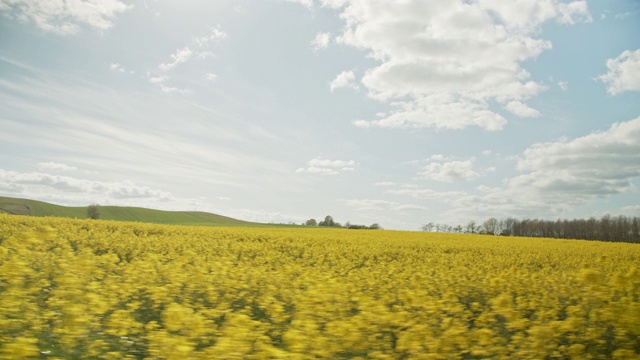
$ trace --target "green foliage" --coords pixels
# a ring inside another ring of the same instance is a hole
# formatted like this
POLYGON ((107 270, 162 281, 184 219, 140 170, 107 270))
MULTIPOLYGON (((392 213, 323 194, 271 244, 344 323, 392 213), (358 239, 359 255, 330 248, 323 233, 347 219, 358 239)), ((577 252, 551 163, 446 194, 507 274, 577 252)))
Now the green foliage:
POLYGON ((99 219, 100 217, 100 209, 98 204, 93 204, 87 207, 87 217, 91 219, 99 219))
POLYGON ((332 227, 336 225, 335 222, 331 216, 327 215, 324 220, 319 222, 318 226, 332 227))
MULTIPOLYGON (((100 206, 100 219, 106 220, 129 221, 164 224, 187 225, 216 226, 270 226, 265 224, 244 221, 211 213, 191 211, 166 211, 134 207, 106 206, 100 206)), ((47 216, 74 218, 87 218, 87 207, 68 207, 27 199, 4 197, 0 197, 0 213, 7 213, 16 215, 47 216)))

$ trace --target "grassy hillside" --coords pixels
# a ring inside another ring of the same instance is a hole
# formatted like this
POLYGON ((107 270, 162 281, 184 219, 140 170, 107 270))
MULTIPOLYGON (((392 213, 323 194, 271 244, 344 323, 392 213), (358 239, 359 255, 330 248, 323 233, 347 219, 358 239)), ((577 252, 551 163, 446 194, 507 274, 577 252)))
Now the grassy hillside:
MULTIPOLYGON (((166 211, 134 207, 106 206, 100 206, 101 219, 109 220, 147 222, 165 224, 194 225, 221 226, 258 226, 263 224, 248 222, 210 213, 193 211, 166 211)), ((87 218, 86 207, 67 207, 34 200, 6 197, 0 197, 0 213, 6 213, 19 215, 42 216, 50 216, 76 218, 87 218)))

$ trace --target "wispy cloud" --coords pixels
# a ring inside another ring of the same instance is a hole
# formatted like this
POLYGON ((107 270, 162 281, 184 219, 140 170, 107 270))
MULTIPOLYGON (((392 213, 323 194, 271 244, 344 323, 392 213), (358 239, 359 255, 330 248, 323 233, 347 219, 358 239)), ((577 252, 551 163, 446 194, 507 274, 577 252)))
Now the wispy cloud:
POLYGON ((43 163, 38 163, 37 166, 41 171, 73 171, 79 169, 76 167, 67 165, 62 163, 50 162, 47 162, 43 163))
POLYGON ((115 181, 100 181, 36 172, 19 172, 0 169, 0 182, 4 183, 11 187, 19 189, 23 192, 27 193, 35 191, 32 187, 44 187, 54 191, 63 192, 91 198, 99 195, 114 199, 133 198, 151 198, 157 200, 164 201, 173 199, 173 196, 168 192, 140 185, 128 180, 113 182, 115 181))
POLYGON ((221 29, 220 25, 218 25, 209 27, 209 33, 199 37, 196 37, 194 40, 197 45, 201 47, 208 45, 210 42, 225 39, 229 36, 227 33, 221 29))
POLYGON ((134 6, 119 0, 101 0, 99 5, 91 1, 40 0, 0 0, 0 11, 5 15, 19 20, 23 22, 32 22, 41 30, 62 35, 75 34, 83 24, 101 30, 109 30, 113 25, 113 21, 119 13, 123 13, 134 6))
POLYGON ((158 68, 164 71, 168 71, 180 64, 185 63, 193 59, 198 59, 202 60, 216 55, 210 50, 210 44, 227 38, 228 34, 221 29, 220 25, 209 26, 208 32, 204 36, 194 37, 190 44, 178 49, 172 54, 169 57, 169 61, 160 64, 158 68))
POLYGON ((205 76, 206 80, 211 81, 215 81, 218 77, 218 75, 213 73, 206 73, 205 76))
POLYGON ((183 47, 185 48, 178 49, 172 54, 170 56, 170 62, 160 64, 159 67, 162 70, 166 71, 170 70, 179 64, 186 62, 192 57, 193 53, 189 47, 183 47))
POLYGON ((348 206, 360 212, 365 211, 407 211, 426 210, 427 207, 415 204, 409 203, 401 203, 393 201, 382 200, 378 199, 350 199, 348 200, 344 200, 344 203, 348 206))
POLYGON ((120 72, 125 73, 133 74, 136 73, 132 70, 128 70, 124 68, 121 64, 117 63, 111 63, 109 67, 111 70, 120 72))

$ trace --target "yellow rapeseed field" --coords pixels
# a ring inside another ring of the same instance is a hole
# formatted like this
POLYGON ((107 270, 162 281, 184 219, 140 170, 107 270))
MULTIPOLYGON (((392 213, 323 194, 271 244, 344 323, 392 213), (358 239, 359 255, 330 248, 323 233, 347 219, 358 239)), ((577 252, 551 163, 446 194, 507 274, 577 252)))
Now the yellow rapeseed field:
POLYGON ((168 226, 147 224, 0 215, 0 358, 201 359, 605 359, 640 359, 640 246, 631 244, 390 231, 363 231, 311 228, 223 228, 168 226))

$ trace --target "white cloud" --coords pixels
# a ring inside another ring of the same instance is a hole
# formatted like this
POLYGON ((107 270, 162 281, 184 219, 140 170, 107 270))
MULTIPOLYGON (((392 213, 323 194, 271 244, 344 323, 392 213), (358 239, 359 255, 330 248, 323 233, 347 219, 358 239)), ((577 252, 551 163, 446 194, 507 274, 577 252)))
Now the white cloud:
POLYGON ((325 33, 318 33, 314 39, 311 43, 313 49, 317 51, 318 50, 326 48, 329 44, 331 39, 331 34, 327 32, 323 32, 325 33))
MULTIPOLYGON (((142 198, 153 199, 163 201, 170 200, 174 197, 167 192, 140 185, 128 180, 115 182, 111 181, 98 181, 38 172, 30 172, 24 173, 0 169, 0 182, 8 185, 14 189, 26 194, 38 192, 38 188, 44 188, 53 191, 62 193, 81 194, 81 196, 93 198, 96 194, 113 199, 142 198)), ((50 167, 62 164, 48 163, 44 167, 50 167)))
POLYGON ((630 121, 613 124, 607 131, 595 133, 569 141, 564 141, 536 144, 527 149, 518 163, 518 168, 532 172, 509 180, 512 186, 520 187, 524 186, 537 188, 540 192, 577 196, 585 198, 625 192, 634 188, 629 179, 640 176, 640 117, 630 121))
POLYGON ((367 211, 405 211, 422 210, 426 210, 427 208, 423 206, 415 204, 404 204, 392 201, 373 199, 351 199, 343 201, 348 206, 353 208, 360 212, 367 211))
POLYGON ((392 194, 407 195, 419 199, 439 201, 442 202, 446 201, 448 202, 468 196, 467 192, 459 191, 437 191, 432 189, 426 188, 421 188, 414 185, 409 187, 402 187, 398 189, 391 189, 385 192, 392 194))
POLYGON ((173 68, 178 64, 183 63, 187 61, 192 57, 193 53, 188 47, 184 47, 184 48, 175 50, 177 51, 170 55, 170 62, 160 64, 159 67, 162 70, 167 71, 173 68))
POLYGON ((336 175, 342 173, 342 172, 353 171, 355 170, 356 162, 353 160, 331 160, 320 157, 309 160, 306 168, 300 168, 295 171, 298 173, 305 173, 327 175, 336 175))
POLYGON ((215 57, 215 54, 211 51, 201 51, 196 55, 196 59, 202 60, 211 57, 215 57))
POLYGON ((336 9, 344 6, 348 1, 349 0, 321 0, 321 3, 323 7, 328 7, 336 9))
POLYGON ((110 67, 111 70, 120 72, 124 73, 128 73, 132 74, 136 73, 132 70, 126 70, 121 64, 117 63, 111 63, 109 67, 110 67))
POLYGON ((396 109, 378 120, 355 120, 354 125, 361 127, 402 128, 422 128, 433 127, 451 129, 462 129, 474 125, 492 131, 501 130, 507 123, 506 119, 500 115, 489 110, 487 103, 468 100, 448 94, 435 94, 411 101, 397 102, 391 104, 396 109))
POLYGON ((565 81, 558 81, 557 85, 559 86, 561 90, 565 91, 568 90, 568 83, 565 81))
POLYGON ((209 27, 209 33, 203 36, 195 38, 195 41, 198 46, 202 47, 208 44, 209 42, 224 39, 228 37, 227 33, 221 29, 220 25, 218 25, 209 27))
POLYGON ((213 73, 206 73, 205 76, 206 79, 210 81, 215 81, 218 77, 218 75, 213 73))
POLYGON ((113 70, 117 71, 124 72, 124 68, 118 63, 114 63, 110 64, 110 69, 113 70))
POLYGON ((640 49, 633 51, 627 50, 623 52, 616 58, 607 60, 606 65, 609 71, 597 78, 607 85, 607 92, 613 96, 626 91, 640 91, 640 49))
POLYGON ((540 115, 539 111, 538 111, 519 101, 511 101, 506 104, 505 108, 512 113, 520 117, 539 117, 540 115))
POLYGON ((359 88, 355 81, 355 74, 351 71, 344 71, 337 75, 335 79, 330 82, 330 88, 332 92, 338 88, 348 87, 353 89, 358 90, 359 88))
POLYGON ((209 27, 209 32, 202 36, 193 38, 191 45, 196 45, 191 47, 188 45, 176 50, 173 54, 171 54, 168 61, 159 65, 158 68, 164 71, 168 71, 180 64, 185 63, 193 59, 203 60, 216 55, 209 48, 211 42, 222 40, 228 37, 227 33, 222 30, 219 25, 209 27))
POLYGON ((392 186, 396 184, 393 182, 387 181, 383 181, 381 182, 377 182, 373 185, 378 186, 392 186))
POLYGON ((71 166, 65 164, 53 162, 48 162, 44 163, 38 163, 37 166, 41 171, 70 171, 77 170, 77 167, 71 166))
POLYGON ((171 86, 168 86, 161 83, 159 86, 161 91, 167 93, 173 93, 186 94, 191 93, 191 90, 187 89, 179 88, 171 86))
POLYGON ((474 219, 491 216, 540 217, 543 213, 545 217, 568 216, 575 207, 587 204, 593 200, 617 194, 637 192, 632 180, 640 178, 640 117, 633 120, 614 124, 607 131, 593 133, 576 139, 536 144, 524 151, 517 164, 518 169, 525 173, 506 179, 502 187, 480 186, 478 196, 465 191, 457 192, 453 191, 443 192, 426 188, 407 188, 399 187, 388 189, 387 193, 410 196, 415 198, 446 203, 451 209, 441 214, 443 218, 454 219, 474 219))
POLYGON ((381 63, 367 70, 361 81, 367 88, 370 96, 382 102, 389 103, 396 109, 386 117, 376 120, 360 120, 355 123, 359 126, 400 127, 433 127, 458 129, 473 125, 490 130, 500 130, 506 122, 504 118, 490 109, 488 105, 493 100, 505 105, 514 100, 526 105, 524 101, 544 90, 544 86, 530 79, 530 74, 520 66, 525 61, 536 57, 542 52, 553 47, 549 41, 535 38, 544 22, 553 20, 568 24, 578 21, 589 21, 590 17, 584 0, 565 3, 556 0, 486 1, 467 2, 460 0, 441 2, 419 2, 357 1, 353 0, 341 8, 341 16, 346 22, 345 30, 336 38, 337 42, 368 51, 369 56, 381 63), (448 116, 451 109, 460 116, 448 116))
POLYGON ((473 180, 482 175, 473 169, 473 162, 476 160, 473 157, 465 160, 439 161, 432 161, 427 165, 423 169, 418 175, 422 178, 442 182, 451 183, 449 182, 469 181, 473 180))
POLYGON ((308 8, 311 8, 313 5, 313 0, 285 0, 285 1, 302 5, 308 8))
POLYGON ((113 21, 119 13, 125 12, 133 7, 119 0, 78 0, 74 1, 58 0, 0 0, 0 12, 24 22, 32 22, 42 30, 63 35, 76 33, 82 24, 101 30, 107 30, 113 26, 113 21))
POLYGON ((640 205, 630 205, 632 206, 627 206, 623 207, 620 209, 620 213, 623 214, 630 216, 640 216, 640 205))
POLYGON ((558 2, 558 10, 560 14, 559 19, 560 23, 572 25, 578 22, 584 22, 588 23, 593 21, 592 17, 588 9, 587 1, 575 1, 568 3, 558 2))
POLYGON ((165 82, 169 78, 166 76, 152 76, 149 72, 148 76, 149 82, 155 84, 160 84, 165 82))
POLYGON ((176 87, 167 85, 166 83, 169 78, 170 77, 162 75, 160 76, 154 76, 149 73, 148 72, 147 76, 150 83, 157 85, 162 92, 167 93, 173 93, 186 94, 191 93, 191 90, 176 87))

